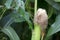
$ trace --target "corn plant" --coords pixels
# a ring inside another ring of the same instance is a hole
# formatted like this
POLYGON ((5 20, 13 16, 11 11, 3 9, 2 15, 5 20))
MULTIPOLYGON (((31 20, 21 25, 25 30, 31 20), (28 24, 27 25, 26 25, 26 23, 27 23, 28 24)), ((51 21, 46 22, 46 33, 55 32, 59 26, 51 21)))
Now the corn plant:
POLYGON ((0 40, 60 40, 59 35, 60 37, 60 0, 0 0, 0 40), (44 25, 45 23, 46 25, 47 26, 44 25), (41 17, 38 17, 39 16, 41 17))

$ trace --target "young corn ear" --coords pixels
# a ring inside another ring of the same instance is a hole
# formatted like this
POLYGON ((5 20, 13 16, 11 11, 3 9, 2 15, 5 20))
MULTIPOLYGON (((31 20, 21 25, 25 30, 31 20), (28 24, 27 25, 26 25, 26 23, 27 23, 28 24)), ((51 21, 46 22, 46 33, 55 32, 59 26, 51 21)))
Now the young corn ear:
POLYGON ((38 12, 34 15, 34 23, 40 25, 41 31, 41 35, 44 36, 46 28, 47 28, 48 22, 48 17, 47 13, 45 9, 40 8, 36 11, 38 12))

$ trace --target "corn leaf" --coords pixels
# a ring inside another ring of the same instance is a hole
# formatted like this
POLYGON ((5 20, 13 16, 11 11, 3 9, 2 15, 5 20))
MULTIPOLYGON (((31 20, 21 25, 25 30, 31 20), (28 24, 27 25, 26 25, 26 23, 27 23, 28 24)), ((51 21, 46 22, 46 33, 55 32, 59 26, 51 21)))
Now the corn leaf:
POLYGON ((13 0, 7 0, 5 4, 5 5, 7 8, 7 9, 11 8, 11 5, 13 0))
POLYGON ((46 39, 47 40, 48 38, 49 37, 56 33, 60 31, 60 13, 56 18, 56 20, 51 26, 47 34, 46 39))
POLYGON ((1 30, 1 31, 5 33, 5 34, 9 36, 10 40, 20 40, 17 34, 13 28, 9 26, 5 27, 1 30))

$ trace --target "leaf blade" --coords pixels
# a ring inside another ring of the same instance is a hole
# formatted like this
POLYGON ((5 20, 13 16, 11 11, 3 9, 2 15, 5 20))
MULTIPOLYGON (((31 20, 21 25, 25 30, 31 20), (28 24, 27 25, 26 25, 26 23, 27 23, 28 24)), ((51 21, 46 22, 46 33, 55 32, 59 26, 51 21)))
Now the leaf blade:
POLYGON ((60 13, 56 18, 56 20, 51 26, 49 30, 45 39, 47 40, 47 38, 60 31, 60 13))
POLYGON ((8 35, 11 40, 20 40, 17 34, 12 27, 8 26, 9 27, 4 27, 1 31, 5 33, 7 35, 8 35), (14 33, 14 34, 13 35, 13 33, 14 33))

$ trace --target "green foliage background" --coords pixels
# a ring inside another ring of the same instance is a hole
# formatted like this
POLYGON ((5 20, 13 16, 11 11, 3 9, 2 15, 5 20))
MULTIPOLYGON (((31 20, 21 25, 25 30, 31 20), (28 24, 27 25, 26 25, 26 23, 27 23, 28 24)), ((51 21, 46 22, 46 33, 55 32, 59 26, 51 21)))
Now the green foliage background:
MULTIPOLYGON (((35 7, 34 9, 35 5, 34 7, 35 3, 36 0, 0 0, 0 40, 31 40, 32 32, 33 29, 34 31, 34 25, 33 21, 34 17, 34 11, 35 7)), ((60 40, 59 35, 60 37, 60 0, 37 0, 37 8, 41 8, 46 9, 48 16, 48 26, 46 30, 46 34, 44 40, 60 40)))

